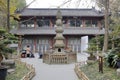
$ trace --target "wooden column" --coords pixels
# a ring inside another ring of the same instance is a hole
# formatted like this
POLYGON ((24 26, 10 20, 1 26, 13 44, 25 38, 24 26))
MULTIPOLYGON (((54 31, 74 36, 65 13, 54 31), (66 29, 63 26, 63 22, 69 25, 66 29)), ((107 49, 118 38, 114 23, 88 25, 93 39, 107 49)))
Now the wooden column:
POLYGON ((36 45, 37 43, 36 38, 34 38, 34 45, 33 50, 35 53, 37 49, 36 45))
POLYGON ((49 42, 50 46, 50 49, 53 48, 53 40, 51 38, 49 42))
POLYGON ((65 48, 67 49, 68 47, 68 37, 66 36, 65 48))
POLYGON ((34 27, 36 30, 37 20, 36 22, 36 17, 34 17, 34 27))
POLYGON ((66 22, 66 27, 69 27, 70 25, 70 21, 68 19, 66 22))
POLYGON ((92 20, 90 18, 90 23, 91 27, 93 27, 92 20))
POLYGON ((21 35, 17 35, 19 36, 18 48, 19 53, 22 47, 22 36, 21 35))
POLYGON ((85 20, 83 18, 82 23, 82 27, 85 27, 85 20))
POLYGON ((100 30, 102 28, 100 20, 98 20, 97 22, 97 26, 99 27, 100 30))
POLYGON ((50 28, 54 27, 53 26, 53 24, 51 20, 49 21, 50 23, 50 28))

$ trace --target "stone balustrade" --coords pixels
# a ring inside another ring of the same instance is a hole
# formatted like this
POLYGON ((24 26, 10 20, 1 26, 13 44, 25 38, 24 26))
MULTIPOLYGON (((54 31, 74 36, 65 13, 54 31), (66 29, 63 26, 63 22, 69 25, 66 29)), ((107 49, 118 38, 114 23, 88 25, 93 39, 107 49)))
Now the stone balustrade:
POLYGON ((62 64, 68 63, 68 60, 67 55, 63 54, 59 54, 55 55, 57 54, 53 54, 49 57, 51 57, 50 62, 51 64, 55 64, 53 63, 57 64, 61 64, 64 63, 62 64))
POLYGON ((67 64, 76 62, 76 58, 77 60, 76 55, 77 54, 73 53, 59 54, 58 54, 47 53, 43 54, 43 63, 52 64, 67 64))

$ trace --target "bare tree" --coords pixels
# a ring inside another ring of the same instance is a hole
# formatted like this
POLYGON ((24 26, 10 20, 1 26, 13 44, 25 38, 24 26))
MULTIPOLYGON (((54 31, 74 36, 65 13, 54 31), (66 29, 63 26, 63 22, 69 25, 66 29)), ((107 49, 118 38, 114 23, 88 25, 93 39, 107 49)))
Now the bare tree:
POLYGON ((91 3, 95 1, 93 0, 67 0, 63 1, 63 3, 57 6, 55 6, 53 7, 58 7, 58 6, 61 7, 68 7, 68 8, 72 6, 76 7, 74 8, 78 8, 82 6, 83 6, 87 8, 93 6, 90 4, 93 4, 91 3))

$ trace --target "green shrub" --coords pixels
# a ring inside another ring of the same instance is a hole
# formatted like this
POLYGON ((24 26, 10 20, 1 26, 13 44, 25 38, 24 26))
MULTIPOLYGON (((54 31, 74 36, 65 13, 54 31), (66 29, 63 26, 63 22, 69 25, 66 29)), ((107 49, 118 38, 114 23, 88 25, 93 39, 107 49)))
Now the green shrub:
POLYGON ((91 65, 86 65, 82 67, 79 68, 85 73, 85 74, 89 79, 90 80, 120 80, 119 76, 117 76, 116 71, 117 70, 103 65, 103 73, 100 73, 99 70, 98 62, 96 62, 91 65))
POLYGON ((117 68, 116 64, 117 62, 120 58, 117 48, 115 49, 113 49, 108 52, 105 57, 106 62, 107 66, 115 68, 116 66, 117 68))
POLYGON ((1 55, 5 55, 5 57, 8 53, 12 53, 16 50, 11 49, 13 48, 8 47, 8 45, 16 41, 17 43, 17 38, 12 34, 8 33, 3 29, 0 28, 0 53, 1 55))
POLYGON ((15 72, 7 75, 6 80, 18 80, 22 79, 23 76, 29 72, 28 68, 24 66, 26 65, 22 64, 21 64, 17 62, 15 63, 16 65, 15 72))

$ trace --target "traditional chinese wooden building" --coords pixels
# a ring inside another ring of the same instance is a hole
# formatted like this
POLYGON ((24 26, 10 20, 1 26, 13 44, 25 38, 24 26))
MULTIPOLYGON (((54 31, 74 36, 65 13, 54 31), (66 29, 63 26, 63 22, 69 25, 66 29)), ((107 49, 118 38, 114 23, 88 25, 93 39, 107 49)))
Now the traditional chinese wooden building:
MULTIPOLYGON (((43 53, 53 47, 55 34, 56 34, 55 31, 56 24, 55 26, 56 20, 57 8, 26 8, 24 9, 16 12, 19 14, 20 14, 20 21, 19 19, 18 24, 17 28, 11 30, 11 33, 21 36, 22 36, 21 45, 21 49, 25 49, 23 48, 27 45, 30 45, 32 50, 34 51, 43 53)), ((65 44, 65 48, 66 48, 70 47, 73 51, 80 52, 81 50, 81 37, 84 36, 88 36, 89 38, 93 37, 97 35, 103 35, 104 33, 104 28, 103 30, 104 25, 102 23, 104 19, 104 15, 102 12, 98 11, 93 8, 89 9, 73 9, 61 8, 60 10, 62 14, 62 19, 64 31, 63 34, 65 38, 64 42, 65 44)))

